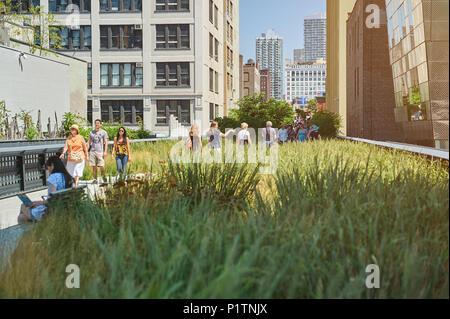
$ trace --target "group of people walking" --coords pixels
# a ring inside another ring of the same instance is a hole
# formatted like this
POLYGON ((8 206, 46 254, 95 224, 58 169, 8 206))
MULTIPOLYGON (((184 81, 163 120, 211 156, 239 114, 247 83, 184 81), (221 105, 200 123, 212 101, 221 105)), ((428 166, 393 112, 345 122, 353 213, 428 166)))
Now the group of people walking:
MULTIPOLYGON (((92 167, 93 173, 93 184, 98 183, 98 170, 99 168, 104 181, 105 179, 105 159, 107 155, 109 137, 106 131, 101 128, 102 122, 98 118, 95 122, 95 128, 89 134, 88 142, 85 141, 84 137, 80 135, 79 127, 75 124, 70 127, 71 135, 67 138, 65 146, 60 156, 61 159, 64 158, 66 153, 68 154, 67 166, 67 170, 74 179, 75 186, 78 186, 79 180, 83 175, 86 161, 92 167)), ((126 173, 127 165, 131 160, 131 153, 130 142, 124 127, 120 127, 114 140, 114 145, 112 151, 112 156, 115 160, 117 169, 120 174, 126 173)))
MULTIPOLYGON (((273 123, 270 121, 266 121, 266 126, 261 132, 260 138, 264 141, 267 147, 271 147, 275 143, 283 144, 289 142, 302 142, 322 139, 319 132, 319 127, 311 122, 312 117, 310 112, 304 118, 297 113, 292 124, 283 124, 278 132, 272 127, 273 123)), ((207 134, 207 140, 211 150, 221 150, 221 139, 227 137, 230 133, 235 133, 235 130, 230 130, 225 134, 220 131, 217 122, 213 121, 207 134)), ((202 139, 198 125, 193 124, 191 127, 186 143, 187 147, 191 150, 202 150, 202 139)), ((249 126, 247 123, 241 123, 241 129, 237 136, 237 144, 241 146, 252 145, 251 135, 248 130, 249 126)))
POLYGON ((279 141, 281 144, 289 142, 303 142, 316 140, 320 140, 321 138, 319 131, 319 127, 311 122, 311 116, 308 112, 304 119, 301 115, 297 114, 292 124, 284 124, 279 131, 279 141))
MULTIPOLYGON (((50 176, 47 178, 48 194, 42 201, 36 201, 29 205, 22 204, 18 218, 19 223, 30 221, 39 221, 45 213, 47 208, 48 200, 52 193, 79 185, 79 179, 83 176, 86 160, 93 169, 94 180, 93 183, 97 184, 98 169, 100 169, 104 181, 105 179, 105 158, 107 155, 109 137, 106 131, 101 128, 102 124, 101 120, 95 120, 95 128, 91 131, 87 143, 81 134, 78 125, 72 125, 70 128, 70 134, 66 141, 63 151, 60 156, 51 156, 45 164, 50 176), (64 165, 62 160, 68 153, 67 165, 64 165)), ((130 142, 124 127, 120 127, 114 140, 114 146, 112 150, 112 156, 116 161, 117 170, 121 174, 126 173, 127 168, 127 164, 131 159, 131 153, 130 142)))

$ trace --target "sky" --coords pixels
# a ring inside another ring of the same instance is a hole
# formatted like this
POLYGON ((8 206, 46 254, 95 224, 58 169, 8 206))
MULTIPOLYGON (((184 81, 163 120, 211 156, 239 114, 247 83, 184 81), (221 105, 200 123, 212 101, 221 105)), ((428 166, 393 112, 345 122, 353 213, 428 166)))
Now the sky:
POLYGON ((240 52, 244 57, 244 63, 250 58, 255 59, 255 41, 258 36, 270 29, 274 29, 276 33, 282 37, 284 45, 283 51, 284 59, 289 58, 293 59, 293 49, 304 47, 303 32, 303 20, 305 16, 309 16, 321 12, 326 12, 326 0, 240 0, 240 12, 240 26, 239 30, 240 44, 240 52))

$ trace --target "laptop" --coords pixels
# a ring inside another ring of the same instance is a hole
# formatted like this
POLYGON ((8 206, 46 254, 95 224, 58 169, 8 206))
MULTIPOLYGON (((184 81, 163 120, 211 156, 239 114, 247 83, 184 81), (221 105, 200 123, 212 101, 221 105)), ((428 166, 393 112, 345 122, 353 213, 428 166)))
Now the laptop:
POLYGON ((17 194, 16 196, 22 201, 24 205, 29 206, 33 205, 33 201, 25 194, 17 194))

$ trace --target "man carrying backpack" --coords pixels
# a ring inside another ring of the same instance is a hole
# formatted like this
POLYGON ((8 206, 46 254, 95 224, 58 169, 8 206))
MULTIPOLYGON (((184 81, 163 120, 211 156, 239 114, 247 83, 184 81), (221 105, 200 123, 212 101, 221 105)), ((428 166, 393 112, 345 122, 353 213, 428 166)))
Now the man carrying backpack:
POLYGON ((277 134, 275 129, 273 128, 272 127, 272 123, 271 121, 267 121, 266 126, 267 127, 262 130, 262 137, 267 147, 271 147, 277 140, 277 134))

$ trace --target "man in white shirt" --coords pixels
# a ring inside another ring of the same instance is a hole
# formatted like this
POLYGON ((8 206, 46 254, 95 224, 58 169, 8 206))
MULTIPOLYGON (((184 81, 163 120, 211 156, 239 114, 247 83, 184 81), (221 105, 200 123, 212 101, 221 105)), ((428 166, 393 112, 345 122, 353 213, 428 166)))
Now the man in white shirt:
POLYGON ((266 146, 269 147, 274 144, 277 140, 277 134, 275 129, 273 128, 272 127, 272 122, 270 121, 269 120, 266 124, 266 128, 262 130, 262 136, 261 136, 265 142, 266 146))

